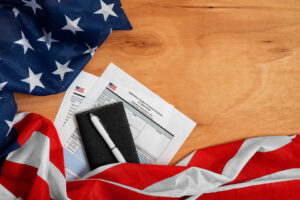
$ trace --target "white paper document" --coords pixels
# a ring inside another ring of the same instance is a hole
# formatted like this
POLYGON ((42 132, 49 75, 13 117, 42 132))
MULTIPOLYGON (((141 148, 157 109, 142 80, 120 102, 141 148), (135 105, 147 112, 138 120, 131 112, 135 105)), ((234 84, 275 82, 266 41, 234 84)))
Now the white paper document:
POLYGON ((66 92, 58 112, 55 119, 54 124, 56 128, 64 150, 64 155, 66 178, 69 180, 79 178, 89 171, 89 168, 85 154, 81 139, 76 130, 74 131, 75 127, 68 129, 69 124, 74 124, 74 119, 73 117, 82 102, 85 98, 87 94, 94 84, 97 81, 98 77, 89 73, 82 71, 73 82, 69 87, 66 92))
MULTIPOLYGON (((184 115, 171 105, 162 99, 140 83, 119 68, 111 63, 100 78, 89 78, 93 80, 88 87, 88 93, 84 94, 82 100, 73 112, 79 112, 83 111, 115 102, 123 102, 125 110, 141 164, 168 164, 196 125, 197 124, 184 115)), ((56 126, 65 150, 65 161, 67 178, 72 179, 80 177, 89 170, 86 166, 75 167, 76 162, 86 161, 86 158, 80 158, 80 156, 85 156, 76 124, 74 118, 65 122, 69 115, 60 113, 65 113, 70 112, 70 104, 72 93, 74 97, 74 88, 70 87, 67 92, 59 112, 55 121, 56 126)), ((73 87, 81 84, 77 81, 73 87)))

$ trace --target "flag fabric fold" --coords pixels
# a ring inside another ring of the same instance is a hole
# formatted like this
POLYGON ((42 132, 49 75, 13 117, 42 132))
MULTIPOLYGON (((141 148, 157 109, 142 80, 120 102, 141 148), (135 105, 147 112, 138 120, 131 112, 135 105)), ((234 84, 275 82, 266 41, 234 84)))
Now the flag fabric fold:
POLYGON ((0 135, 0 149, 7 144, 7 134, 11 128, 17 108, 12 92, 18 92, 36 95, 44 95, 55 94, 64 91, 70 84, 95 53, 96 49, 103 43, 112 31, 117 29, 130 30, 132 28, 123 10, 119 0, 12 0, 0 0, 0 25, 1 29, 0 40, 0 135))
POLYGON ((20 113, 16 115, 17 106, 13 96, 13 92, 19 92, 37 95, 45 95, 54 94, 65 90, 94 54, 96 50, 105 40, 113 30, 119 29, 128 30, 132 28, 123 10, 119 0, 0 0, 0 111, 0 199, 101 199, 105 200, 118 199, 198 199, 202 200, 217 199, 279 199, 299 199, 300 179, 300 139, 298 135, 253 138, 196 151, 189 155, 175 166, 146 165, 125 163, 102 166, 88 173, 82 179, 66 182, 65 174, 63 149, 55 128, 52 122, 37 114, 29 113, 20 113))
POLYGON ((0 196, 4 199, 107 199, 201 199, 213 199, 298 199, 300 186, 300 139, 299 135, 287 136, 273 136, 253 138, 213 147, 196 151, 189 155, 175 166, 145 165, 141 164, 117 163, 100 167, 86 174, 82 179, 66 182, 63 161, 63 150, 55 128, 51 122, 39 115, 31 113, 21 113, 16 116, 11 132, 15 136, 16 140, 11 140, 1 155, 0 196))

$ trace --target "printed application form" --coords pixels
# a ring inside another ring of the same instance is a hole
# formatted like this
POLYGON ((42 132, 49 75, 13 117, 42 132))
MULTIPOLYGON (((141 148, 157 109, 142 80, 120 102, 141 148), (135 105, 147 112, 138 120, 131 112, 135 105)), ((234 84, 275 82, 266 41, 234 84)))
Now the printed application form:
MULTIPOLYGON (((159 115, 155 113, 151 114, 151 110, 147 110, 142 108, 138 106, 140 100, 138 100, 127 98, 124 94, 123 99, 118 92, 118 85, 117 88, 113 90, 108 87, 103 90, 94 103, 93 107, 97 107, 101 106, 115 102, 123 102, 130 127, 132 133, 141 163, 152 164, 157 163, 158 159, 173 139, 174 135, 169 132, 156 122, 154 120, 156 114, 156 118, 162 117, 161 121, 165 120, 164 115, 159 115)), ((164 106, 166 116, 168 116, 173 108, 173 107, 167 104, 165 108, 164 106)))
POLYGON ((141 163, 152 164, 168 164, 176 153, 195 126, 195 123, 157 95, 144 86, 119 68, 113 64, 110 64, 97 82, 106 82, 107 87, 103 90, 92 89, 79 109, 87 109, 92 108, 88 105, 94 105, 91 107, 96 107, 118 101, 122 101, 124 105, 127 116, 141 163))
POLYGON ((81 138, 77 133, 74 128, 70 130, 67 128, 71 121, 73 124, 73 116, 85 98, 87 94, 94 84, 99 77, 86 72, 82 71, 73 82, 69 87, 65 94, 65 95, 55 119, 54 124, 56 128, 64 150, 65 170, 66 174, 66 178, 69 180, 79 178, 89 171, 89 168, 85 154, 82 143, 81 138))
MULTIPOLYGON (((110 64, 101 77, 97 79, 89 90, 76 112, 82 111, 108 104, 115 102, 123 102, 130 127, 139 157, 141 163, 148 164, 168 164, 196 125, 193 121, 178 111, 174 106, 169 104, 133 78, 113 64, 110 64)), ((78 150, 83 151, 83 148, 79 138, 80 138, 74 119, 68 121, 66 125, 62 128, 63 130, 60 135, 64 133, 62 141, 65 142, 64 147, 68 153, 75 155, 78 150), (80 142, 67 142, 72 140, 80 142)), ((70 178, 81 177, 82 173, 86 171, 82 169, 80 172, 72 166, 69 167, 66 161, 66 171, 76 176, 70 178)), ((81 162, 85 158, 78 158, 81 162)), ((82 152, 81 156, 85 156, 82 152)))

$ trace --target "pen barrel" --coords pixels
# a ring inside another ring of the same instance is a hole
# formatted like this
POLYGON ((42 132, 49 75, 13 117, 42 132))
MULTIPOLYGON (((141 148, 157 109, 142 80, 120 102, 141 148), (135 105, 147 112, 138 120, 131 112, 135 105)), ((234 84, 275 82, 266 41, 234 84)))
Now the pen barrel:
POLYGON ((118 161, 118 162, 123 163, 127 162, 126 161, 125 159, 117 147, 116 147, 111 150, 115 157, 118 161))
POLYGON ((119 150, 115 145, 111 139, 103 126, 100 121, 98 117, 91 115, 91 119, 92 123, 97 130, 100 135, 105 141, 111 150, 113 154, 117 160, 117 161, 121 163, 125 163, 126 161, 125 159, 119 150))
POLYGON ((109 147, 111 149, 115 147, 115 145, 109 136, 105 129, 101 123, 98 118, 93 116, 92 118, 91 116, 91 121, 92 121, 94 126, 97 130, 98 132, 105 141, 109 147))

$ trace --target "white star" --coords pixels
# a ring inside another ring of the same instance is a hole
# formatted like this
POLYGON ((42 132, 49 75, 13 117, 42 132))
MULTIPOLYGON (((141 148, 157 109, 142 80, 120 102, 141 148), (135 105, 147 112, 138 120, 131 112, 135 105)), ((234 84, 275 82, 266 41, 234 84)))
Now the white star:
POLYGON ((57 68, 57 70, 53 72, 52 73, 56 75, 60 75, 61 81, 63 81, 65 73, 70 72, 74 71, 72 70, 74 69, 68 68, 68 66, 70 62, 70 60, 68 61, 64 64, 63 65, 56 61, 55 61, 57 68))
POLYGON ((42 29, 44 36, 43 36, 36 41, 46 42, 46 43, 48 50, 51 48, 51 43, 54 42, 60 42, 57 40, 51 38, 52 34, 51 32, 47 33, 46 33, 44 29, 42 29))
POLYGON ((34 74, 30 68, 28 68, 29 70, 29 74, 28 78, 20 80, 27 83, 31 86, 30 87, 29 93, 31 93, 37 85, 38 86, 44 88, 45 88, 43 84, 42 84, 40 80, 43 73, 35 74, 34 74))
POLYGON ((98 47, 97 46, 93 48, 92 48, 86 43, 85 43, 88 48, 83 54, 88 54, 86 53, 91 54, 91 56, 92 58, 95 52, 98 47))
POLYGON ((7 125, 9 128, 8 133, 7 131, 6 138, 7 136, 10 132, 14 124, 18 123, 22 118, 28 114, 29 113, 25 113, 24 111, 24 113, 16 115, 14 117, 12 121, 6 120, 5 121, 7 125))
POLYGON ((0 83, 0 90, 1 92, 4 87, 8 82, 7 80, 6 82, 0 83))
POLYGON ((32 8, 34 14, 36 14, 36 9, 38 9, 38 8, 42 10, 42 8, 35 0, 27 1, 23 0, 23 2, 26 4, 23 6, 27 6, 32 8))
POLYGON ((76 34, 76 31, 84 31, 78 26, 79 20, 80 22, 81 17, 78 18, 72 21, 72 20, 65 15, 65 17, 67 24, 61 29, 64 30, 69 30, 74 34, 76 34))
POLYGON ((15 16, 15 19, 19 14, 19 10, 18 9, 14 7, 12 10, 15 16))
POLYGON ((94 14, 102 14, 104 18, 104 21, 108 20, 107 19, 110 15, 113 16, 118 17, 118 15, 113 11, 114 3, 108 5, 106 4, 101 0, 100 1, 101 5, 101 9, 97 10, 94 14))
POLYGON ((23 32, 21 30, 22 39, 19 40, 14 42, 14 43, 18 44, 23 45, 24 53, 25 54, 27 52, 28 48, 32 49, 34 51, 33 47, 31 46, 28 40, 25 36, 23 32))
POLYGON ((7 136, 11 130, 11 128, 12 128, 14 124, 14 120, 12 121, 5 120, 6 124, 8 125, 9 129, 6 135, 7 136))
POLYGON ((14 123, 15 122, 11 121, 5 120, 5 121, 9 127, 11 129, 14 123))
POLYGON ((6 138, 8 134, 9 134, 14 123, 15 122, 11 121, 5 120, 6 123, 9 127, 9 129, 6 135, 6 138))
POLYGON ((36 10, 37 8, 42 9, 42 8, 38 3, 37 5, 36 0, 27 1, 23 0, 23 1, 25 4, 25 6, 28 6, 32 8, 34 13, 35 14, 36 14, 36 10))

